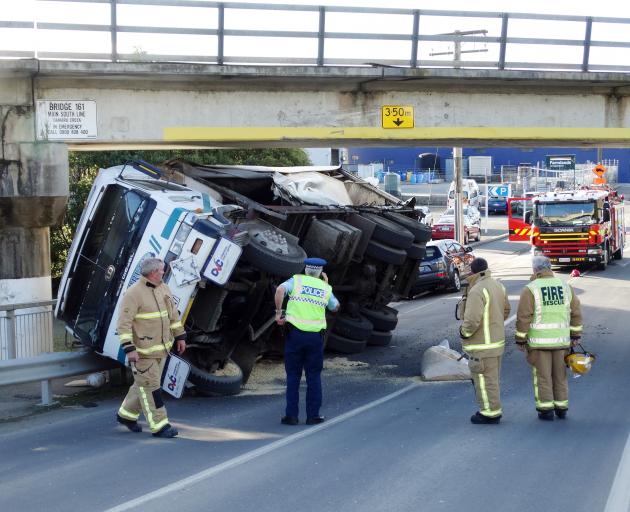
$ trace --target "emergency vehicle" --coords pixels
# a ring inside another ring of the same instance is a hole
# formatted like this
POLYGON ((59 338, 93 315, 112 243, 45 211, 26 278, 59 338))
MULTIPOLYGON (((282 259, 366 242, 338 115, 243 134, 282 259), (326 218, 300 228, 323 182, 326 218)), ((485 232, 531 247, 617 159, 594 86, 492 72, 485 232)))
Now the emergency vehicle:
POLYGON ((622 258, 625 244, 625 229, 623 196, 619 196, 614 190, 605 185, 595 185, 574 190, 548 192, 525 198, 510 198, 508 211, 509 221, 509 241, 531 241, 533 253, 547 256, 555 266, 573 266, 583 264, 596 264, 599 270, 605 270, 610 260, 622 258))

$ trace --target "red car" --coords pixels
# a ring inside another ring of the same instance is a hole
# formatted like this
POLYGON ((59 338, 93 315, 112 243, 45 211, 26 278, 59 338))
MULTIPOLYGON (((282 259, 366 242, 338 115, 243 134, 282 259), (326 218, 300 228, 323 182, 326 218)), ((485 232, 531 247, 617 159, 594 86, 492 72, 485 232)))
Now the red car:
MULTIPOLYGON (((432 240, 449 239, 455 239, 454 215, 452 213, 452 209, 446 211, 444 215, 432 226, 432 240)), ((481 238, 481 232, 479 222, 479 220, 471 215, 465 213, 464 218, 464 245, 467 245, 471 241, 479 241, 481 238)))

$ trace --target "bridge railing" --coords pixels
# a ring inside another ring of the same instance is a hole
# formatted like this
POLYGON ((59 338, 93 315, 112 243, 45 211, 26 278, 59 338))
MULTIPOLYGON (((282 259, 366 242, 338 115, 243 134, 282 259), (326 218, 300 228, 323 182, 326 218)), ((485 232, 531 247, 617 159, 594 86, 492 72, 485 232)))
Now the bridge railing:
POLYGON ((53 314, 52 307, 57 302, 54 300, 4 305, 0 305, 0 360, 18 359, 37 356, 43 353, 53 351, 53 314))
POLYGON ((335 66, 339 65, 470 68, 482 68, 504 70, 540 69, 551 70, 628 72, 630 67, 621 63, 630 61, 630 19, 609 17, 490 12, 250 3, 194 0, 24 0, 0 11, 0 58, 70 59, 121 62, 196 62, 200 63, 335 66), (485 53, 487 58, 468 61, 467 55, 485 53), (17 6, 32 5, 36 8, 21 12, 17 6), (31 19, 30 12, 37 13, 37 21, 31 19), (452 54, 452 59, 434 58, 452 54), (551 33, 558 37, 540 37, 551 33), (381 29, 366 30, 376 25, 381 29))

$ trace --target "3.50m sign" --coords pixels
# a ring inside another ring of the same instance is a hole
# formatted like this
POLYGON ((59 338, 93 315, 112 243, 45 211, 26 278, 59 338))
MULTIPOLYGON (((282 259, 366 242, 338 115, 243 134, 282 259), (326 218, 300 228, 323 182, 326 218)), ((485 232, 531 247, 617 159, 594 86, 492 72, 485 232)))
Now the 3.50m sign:
POLYGON ((414 114, 412 106, 390 105, 384 105, 381 110, 382 118, 382 127, 390 129, 403 128, 414 128, 414 114))

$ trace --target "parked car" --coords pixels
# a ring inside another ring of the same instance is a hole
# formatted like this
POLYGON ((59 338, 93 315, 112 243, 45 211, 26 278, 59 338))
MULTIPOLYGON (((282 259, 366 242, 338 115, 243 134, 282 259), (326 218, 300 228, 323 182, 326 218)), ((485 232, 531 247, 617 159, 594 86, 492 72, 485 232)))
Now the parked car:
MULTIPOLYGON (((479 212, 476 208, 466 207, 464 210, 464 244, 466 245, 471 240, 478 241, 481 239, 480 220, 480 216, 479 212)), ((454 209, 448 209, 445 212, 432 227, 432 240, 447 239, 452 239, 455 237, 454 214, 454 209)))
POLYGON ((419 219, 421 222, 429 226, 432 226, 434 221, 433 214, 428 206, 417 206, 414 209, 418 214, 422 213, 422 218, 419 219))
POLYGON ((498 213, 507 214, 508 208, 508 202, 506 197, 488 197, 488 213, 498 213))
POLYGON ((427 243, 425 256, 420 262, 417 279, 411 289, 409 299, 423 291, 430 290, 447 289, 458 292, 461 288, 461 280, 471 273, 470 264, 474 258, 471 246, 464 246, 452 239, 433 241, 427 243))

